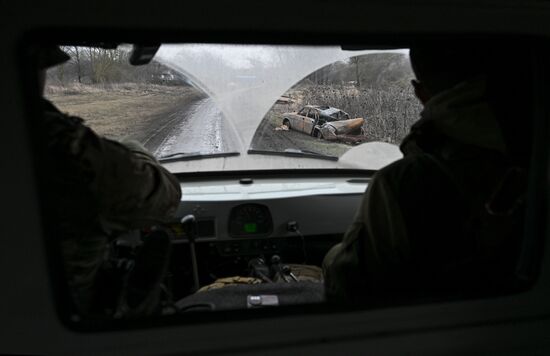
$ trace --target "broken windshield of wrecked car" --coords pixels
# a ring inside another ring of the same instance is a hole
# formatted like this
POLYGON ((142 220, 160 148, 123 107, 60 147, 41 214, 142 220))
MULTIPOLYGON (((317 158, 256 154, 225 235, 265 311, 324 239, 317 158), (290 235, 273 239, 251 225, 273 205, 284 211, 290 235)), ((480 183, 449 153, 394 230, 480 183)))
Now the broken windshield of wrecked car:
POLYGON ((144 66, 131 66, 128 62, 128 52, 125 46, 114 49, 67 46, 61 47, 72 56, 71 61, 48 70, 46 96, 65 112, 85 119, 86 124, 100 134, 116 140, 129 139, 137 141, 156 156, 171 172, 226 170, 316 168, 341 168, 378 169, 402 156, 397 147, 421 110, 408 83, 413 76, 408 59, 408 50, 384 50, 345 51, 338 47, 190 44, 161 45, 152 63, 144 66))

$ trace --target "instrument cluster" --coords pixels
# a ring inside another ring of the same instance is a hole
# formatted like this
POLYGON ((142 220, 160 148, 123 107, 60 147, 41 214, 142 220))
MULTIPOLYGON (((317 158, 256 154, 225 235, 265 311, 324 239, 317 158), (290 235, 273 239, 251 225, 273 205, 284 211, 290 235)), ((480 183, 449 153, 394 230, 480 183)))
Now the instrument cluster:
POLYGON ((261 204, 251 203, 247 203, 236 206, 232 209, 229 216, 228 227, 228 232, 230 237, 260 237, 269 236, 273 230, 273 220, 270 212, 267 206, 261 204))

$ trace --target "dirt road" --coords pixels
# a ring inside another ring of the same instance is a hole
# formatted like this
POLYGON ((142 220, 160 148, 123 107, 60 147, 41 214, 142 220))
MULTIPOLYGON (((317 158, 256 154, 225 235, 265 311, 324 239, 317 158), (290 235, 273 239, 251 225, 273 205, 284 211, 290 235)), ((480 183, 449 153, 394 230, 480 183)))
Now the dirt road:
POLYGON ((106 89, 88 86, 78 86, 71 88, 51 88, 48 98, 63 111, 85 119, 85 123, 99 134, 115 140, 134 139, 141 143, 157 157, 180 153, 192 153, 197 152, 206 153, 229 152, 239 149, 237 142, 224 117, 212 100, 196 90, 188 87, 150 86, 142 88, 138 86, 108 88, 106 89))
POLYGON ((153 86, 142 87, 137 86, 106 88, 87 86, 75 86, 67 88, 50 88, 48 98, 64 112, 83 118, 86 124, 99 134, 115 140, 130 139, 137 140, 158 157, 179 152, 216 152, 236 150, 235 140, 226 129, 225 119, 213 102, 195 89, 187 87, 153 86))
POLYGON ((178 153, 192 153, 196 152, 205 153, 230 152, 240 149, 236 143, 236 138, 232 135, 232 131, 227 128, 227 123, 223 115, 212 100, 208 98, 203 98, 193 102, 189 105, 182 105, 175 111, 169 115, 169 120, 163 125, 153 129, 150 134, 143 142, 146 147, 158 157, 161 157, 178 153))

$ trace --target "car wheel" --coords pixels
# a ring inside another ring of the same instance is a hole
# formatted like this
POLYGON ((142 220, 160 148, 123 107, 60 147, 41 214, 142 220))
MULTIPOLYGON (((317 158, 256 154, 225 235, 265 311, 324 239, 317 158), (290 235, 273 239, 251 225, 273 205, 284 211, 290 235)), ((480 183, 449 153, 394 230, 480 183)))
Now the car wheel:
POLYGON ((283 121, 283 125, 287 126, 290 131, 291 128, 290 123, 288 119, 284 119, 283 121))

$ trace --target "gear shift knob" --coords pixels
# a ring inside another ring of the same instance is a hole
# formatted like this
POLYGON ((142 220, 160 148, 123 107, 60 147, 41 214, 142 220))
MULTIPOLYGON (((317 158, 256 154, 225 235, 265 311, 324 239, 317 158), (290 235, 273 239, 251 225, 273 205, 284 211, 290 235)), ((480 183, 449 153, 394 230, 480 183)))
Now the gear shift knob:
POLYGON ((181 219, 180 223, 183 225, 185 225, 189 223, 195 223, 196 221, 196 219, 194 215, 192 214, 188 214, 181 219))
POLYGON ((280 256, 276 255, 273 255, 270 260, 271 264, 279 264, 281 260, 280 256))
POLYGON ((180 222, 186 234, 189 241, 194 241, 196 237, 197 231, 197 222, 195 216, 192 214, 188 214, 181 219, 180 222))

